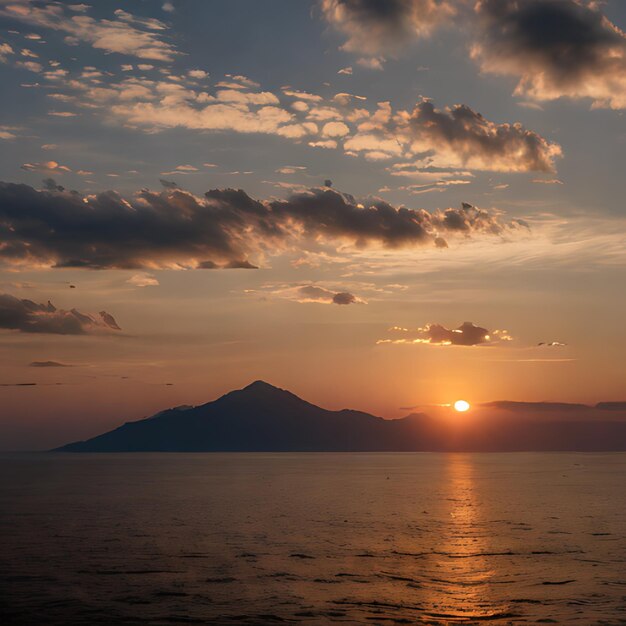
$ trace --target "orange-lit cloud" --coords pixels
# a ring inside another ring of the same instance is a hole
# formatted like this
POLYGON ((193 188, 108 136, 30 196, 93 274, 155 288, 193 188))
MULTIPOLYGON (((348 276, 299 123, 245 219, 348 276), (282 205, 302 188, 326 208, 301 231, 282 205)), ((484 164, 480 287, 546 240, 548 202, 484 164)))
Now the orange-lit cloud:
POLYGON ((443 346, 467 346, 490 345, 513 340, 506 330, 496 330, 492 331, 469 322, 465 322, 456 329, 449 329, 439 324, 429 324, 414 331, 400 327, 391 327, 390 332, 401 337, 381 339, 376 342, 379 344, 427 344, 443 346))

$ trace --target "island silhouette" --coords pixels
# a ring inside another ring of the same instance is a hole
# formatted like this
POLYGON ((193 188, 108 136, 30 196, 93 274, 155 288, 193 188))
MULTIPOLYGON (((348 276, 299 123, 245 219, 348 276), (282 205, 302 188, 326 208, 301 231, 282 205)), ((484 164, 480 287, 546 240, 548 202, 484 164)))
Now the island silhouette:
POLYGON ((262 381, 257 381, 241 389, 232 391, 211 402, 193 407, 185 406, 168 409, 147 418, 126 423, 115 429, 85 441, 71 443, 55 450, 65 452, 309 452, 378 451, 615 451, 626 450, 626 421, 622 403, 600 403, 594 407, 579 404, 500 402, 489 403, 471 417, 414 413, 399 419, 386 419, 356 410, 331 411, 312 404, 287 391, 262 381))

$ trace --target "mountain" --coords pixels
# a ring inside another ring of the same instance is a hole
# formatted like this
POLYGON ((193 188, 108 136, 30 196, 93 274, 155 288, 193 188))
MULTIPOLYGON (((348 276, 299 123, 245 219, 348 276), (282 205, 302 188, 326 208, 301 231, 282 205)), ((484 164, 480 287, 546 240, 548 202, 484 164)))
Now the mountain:
POLYGON ((529 420, 524 417, 462 416, 433 417, 419 413, 395 420, 388 420, 355 410, 328 411, 305 401, 290 392, 257 380, 245 388, 228 393, 214 401, 195 407, 179 407, 162 411, 151 417, 124 424, 116 429, 88 440, 69 444, 57 450, 65 452, 128 452, 151 451, 186 452, 237 451, 498 451, 534 450, 626 450, 626 421, 602 420, 582 421, 578 418, 569 421, 529 420))

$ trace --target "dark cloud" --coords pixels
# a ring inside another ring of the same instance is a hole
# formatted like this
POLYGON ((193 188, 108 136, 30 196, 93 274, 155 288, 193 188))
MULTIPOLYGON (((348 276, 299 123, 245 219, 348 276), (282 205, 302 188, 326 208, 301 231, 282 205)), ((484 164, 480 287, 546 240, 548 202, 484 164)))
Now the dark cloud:
POLYGON ((445 346, 465 346, 492 345, 512 339, 506 330, 490 331, 471 322, 465 322, 456 329, 449 329, 440 324, 429 324, 414 331, 396 326, 389 330, 399 337, 393 338, 380 339, 377 343, 406 344, 429 344, 445 346))
MULTIPOLYGON (((364 303, 353 294, 348 292, 335 292, 326 288, 314 285, 306 285, 298 288, 294 295, 295 299, 301 302, 316 302, 331 303, 339 305, 347 305, 357 303, 364 303)), ((284 290, 282 295, 289 297, 292 293, 288 290, 284 290)))
POLYGON ((47 178, 42 181, 45 189, 49 191, 55 191, 62 192, 66 189, 61 185, 57 184, 55 180, 51 178, 47 178))
POLYGON ((322 11, 327 21, 348 37, 343 49, 371 56, 383 54, 395 54, 405 45, 415 38, 429 35, 437 27, 448 20, 454 13, 454 3, 447 0, 321 0, 322 11))
POLYGON ((626 36, 599 11, 601 3, 572 0, 481 0, 476 6, 480 27, 480 36, 472 51, 472 56, 479 61, 484 71, 520 77, 515 94, 538 100, 551 100, 562 97, 592 98, 595 107, 626 108, 626 36))
POLYGON ((8 294, 0 294, 0 329, 15 330, 26 333, 45 333, 67 335, 79 335, 120 330, 115 320, 111 315, 104 311, 97 314, 84 314, 75 309, 67 310, 57 309, 50 301, 46 304, 38 304, 30 300, 17 298, 8 294))
POLYGON ((220 269, 219 265, 212 261, 202 261, 195 267, 198 269, 220 269))
POLYGON ((0 383, 0 387, 32 387, 37 386, 37 383, 31 382, 33 383, 0 383))
POLYGON ((55 361, 49 361, 34 361, 29 364, 29 367, 40 368, 52 368, 67 367, 71 367, 70 365, 55 361))
POLYGON ((431 324, 425 332, 428 337, 428 342, 436 344, 455 345, 471 346, 489 342, 490 334, 487 329, 477 326, 470 322, 464 322, 459 328, 450 330, 440 324, 431 324))
POLYGON ((224 269, 259 269, 258 266, 253 265, 253 264, 246 260, 233 260, 224 265, 224 269))
POLYGON ((414 109, 407 122, 409 132, 413 138, 412 151, 418 155, 426 154, 426 164, 444 167, 465 167, 469 169, 512 172, 519 171, 554 171, 554 159, 562 155, 561 148, 556 144, 550 143, 538 134, 525 128, 520 124, 495 124, 465 105, 456 105, 444 110, 436 109, 430 101, 422 101, 414 109), (433 157, 427 157, 433 146, 436 146, 433 157))
POLYGON ((539 342, 536 346, 543 347, 563 347, 567 345, 568 344, 557 341, 552 341, 550 342, 539 342))
POLYGON ((285 200, 257 201, 241 190, 214 189, 199 197, 180 189, 165 189, 157 193, 145 189, 127 199, 112 191, 86 196, 73 192, 37 190, 26 184, 0 183, 0 260, 7 264, 44 265, 59 267, 140 269, 169 268, 256 268, 248 258, 253 255, 260 259, 297 245, 300 249, 337 239, 361 247, 374 243, 389 248, 424 244, 442 246, 441 240, 444 235, 502 234, 520 229, 519 223, 502 221, 500 217, 467 204, 458 209, 431 212, 395 206, 374 197, 360 201, 330 188, 318 188, 295 193, 285 200))
POLYGON ((334 304, 343 305, 348 305, 356 302, 357 301, 356 297, 352 294, 348 292, 339 292, 334 295, 332 300, 334 304))

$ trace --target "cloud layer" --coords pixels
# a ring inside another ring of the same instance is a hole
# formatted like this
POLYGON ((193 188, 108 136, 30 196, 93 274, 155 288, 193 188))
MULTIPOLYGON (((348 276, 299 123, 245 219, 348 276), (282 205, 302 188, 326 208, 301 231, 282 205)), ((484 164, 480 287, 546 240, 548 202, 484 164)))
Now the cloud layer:
MULTIPOLYGON (((43 333, 67 335, 80 335, 116 331, 121 330, 114 318, 105 311, 95 314, 86 314, 74 309, 69 310, 58 309, 49 301, 45 304, 39 304, 27 299, 19 299, 9 294, 0 294, 0 329, 15 330, 24 333, 43 333)), ((51 361, 44 364, 38 363, 38 367, 50 366, 51 361)))
POLYGON ((64 7, 62 3, 52 3, 38 4, 29 0, 22 0, 18 2, 4 3, 0 8, 0 15, 18 21, 24 22, 32 26, 51 29, 66 34, 66 43, 73 44, 80 42, 89 43, 93 48, 102 50, 106 53, 116 53, 134 56, 141 59, 157 61, 171 61, 178 54, 172 45, 163 39, 162 34, 168 27, 162 22, 151 18, 140 18, 120 9, 113 11, 113 19, 96 19, 86 14, 90 8, 87 4, 72 4, 64 7))
POLYGON ((300 249, 316 249, 322 244, 392 248, 426 245, 446 247, 445 237, 486 235, 505 236, 527 227, 517 221, 505 222, 499 216, 465 203, 460 207, 434 211, 396 207, 380 199, 370 198, 361 201, 330 188, 317 188, 293 194, 285 200, 257 201, 241 190, 213 189, 200 197, 180 189, 164 189, 160 192, 142 190, 129 200, 112 191, 86 196, 49 185, 42 191, 23 184, 0 183, 0 261, 12 265, 131 269, 170 268, 255 268, 248 258, 262 259, 296 246, 300 249))
MULTIPOLYGON (((49 111, 50 115, 76 116, 81 112, 99 116, 103 122, 117 124, 139 131, 154 133, 176 128, 198 131, 272 135, 297 143, 306 143, 313 149, 341 150, 348 155, 374 161, 390 161, 395 165, 409 164, 420 170, 430 166, 447 169, 462 167, 476 170, 505 172, 554 171, 554 161, 561 155, 561 147, 517 123, 500 123, 489 120, 464 104, 438 110, 430 101, 422 99, 411 109, 394 109, 389 101, 371 103, 363 96, 342 92, 324 97, 285 86, 275 91, 262 90, 259 84, 243 76, 228 75, 213 84, 204 71, 197 70, 177 75, 167 68, 133 74, 133 65, 119 73, 97 71, 92 65, 80 72, 58 68, 54 70, 41 66, 30 69, 56 91, 47 95, 77 111, 49 111)), ((55 161, 26 163, 21 167, 28 171, 54 172, 58 175, 71 172, 70 168, 55 161)), ((196 166, 181 165, 170 171, 162 172, 161 176, 188 175, 199 172, 196 166)), ((77 175, 91 175, 90 171, 76 170, 77 175)), ((176 184, 165 178, 164 185, 176 184)))

